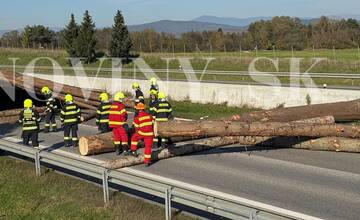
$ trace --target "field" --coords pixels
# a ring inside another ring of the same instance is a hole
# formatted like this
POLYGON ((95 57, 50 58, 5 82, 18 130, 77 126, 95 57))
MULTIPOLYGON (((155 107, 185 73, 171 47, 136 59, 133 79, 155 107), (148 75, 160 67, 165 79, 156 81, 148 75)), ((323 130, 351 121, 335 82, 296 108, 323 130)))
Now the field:
MULTIPOLYGON (((260 60, 255 65, 258 71, 270 72, 290 72, 290 63, 289 58, 302 58, 300 65, 300 71, 305 73, 314 63, 313 58, 326 58, 308 71, 311 73, 340 73, 355 74, 360 73, 360 51, 357 49, 347 50, 324 50, 289 51, 250 51, 222 53, 151 53, 143 53, 139 56, 144 59, 149 68, 156 69, 170 69, 169 74, 169 79, 185 79, 185 76, 179 68, 180 64, 178 58, 191 58, 190 62, 193 69, 202 71, 205 67, 207 62, 205 58, 214 58, 208 65, 207 70, 214 71, 248 71, 251 62, 257 57, 265 57, 271 59, 279 59, 278 71, 269 60, 260 60), (169 59, 177 58, 175 60, 165 61, 169 59)), ((67 74, 75 74, 69 66, 66 52, 62 50, 57 50, 53 51, 47 50, 1 49, 0 49, 0 64, 5 65, 11 65, 12 61, 8 58, 19 58, 15 63, 20 66, 27 65, 32 59, 40 57, 49 57, 57 61, 60 66, 69 68, 64 71, 67 74)), ((231 74, 206 74, 202 76, 202 80, 214 81, 254 82, 254 79, 247 75, 231 74)), ((360 86, 360 80, 355 78, 327 78, 313 78, 315 84, 320 85, 325 83, 329 85, 340 86, 360 86)), ((135 74, 133 62, 124 66, 129 69, 123 72, 121 76, 135 78, 144 78, 144 74, 137 69, 135 74)), ((48 73, 52 72, 51 62, 47 60, 43 59, 37 62, 37 66, 51 66, 45 69, 35 68, 35 72, 44 73, 48 73)), ((286 84, 290 82, 290 77, 278 76, 280 82, 286 84)), ((83 66, 87 68, 97 68, 101 62, 96 62, 83 66)), ((85 72, 90 76, 97 75, 97 69, 90 69, 85 72)), ((159 71, 155 71, 160 78, 167 79, 167 73, 159 71)), ((103 68, 111 68, 111 61, 105 61, 102 65, 103 68)), ((102 70, 98 73, 99 76, 111 76, 109 72, 102 70)), ((266 79, 270 84, 274 79, 266 79)), ((23 71, 23 67, 16 70, 23 71)), ((196 75, 200 79, 200 73, 196 75)))

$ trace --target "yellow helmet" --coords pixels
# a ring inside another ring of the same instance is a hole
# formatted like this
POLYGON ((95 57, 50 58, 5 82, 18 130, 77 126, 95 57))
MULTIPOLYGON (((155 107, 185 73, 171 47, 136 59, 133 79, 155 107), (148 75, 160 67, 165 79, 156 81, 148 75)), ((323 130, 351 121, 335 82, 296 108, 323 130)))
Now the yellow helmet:
POLYGON ((41 93, 44 94, 49 94, 50 92, 50 91, 49 87, 45 86, 43 88, 42 86, 41 93))
POLYGON ((24 102, 24 108, 32 108, 33 107, 33 103, 31 99, 26 99, 24 102))
POLYGON ((102 93, 101 93, 99 97, 100 99, 100 101, 108 101, 109 100, 109 96, 108 93, 104 92, 102 93))
POLYGON ((120 101, 125 98, 125 96, 123 92, 119 92, 115 93, 114 97, 114 101, 120 101))
POLYGON ((165 99, 166 97, 165 93, 163 92, 159 92, 158 94, 158 98, 161 99, 165 99))
POLYGON ((158 95, 158 91, 154 90, 151 90, 150 93, 150 95, 154 95, 157 96, 158 95))
POLYGON ((73 96, 70 94, 66 94, 65 97, 65 102, 72 102, 73 100, 73 96))
POLYGON ((157 83, 157 79, 154 77, 153 76, 150 80, 150 83, 153 85, 157 83))
POLYGON ((139 83, 135 82, 132 84, 132 88, 135 89, 139 89, 140 87, 139 83))

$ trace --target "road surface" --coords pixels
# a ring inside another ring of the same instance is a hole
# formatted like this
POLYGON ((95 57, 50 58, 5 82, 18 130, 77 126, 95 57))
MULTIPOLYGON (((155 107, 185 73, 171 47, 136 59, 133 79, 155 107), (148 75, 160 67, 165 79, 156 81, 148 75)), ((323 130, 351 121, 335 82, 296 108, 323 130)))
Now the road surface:
MULTIPOLYGON (((360 213, 360 154, 325 152, 316 152, 293 149, 273 149, 249 148, 233 145, 194 154, 160 161, 148 168, 141 165, 132 168, 212 189, 291 210, 326 219, 359 219, 360 213)), ((41 145, 50 146, 55 149, 60 148, 66 151, 77 153, 77 149, 66 149, 62 147, 63 136, 61 131, 56 133, 46 134, 41 133, 39 138, 41 145)), ((20 131, 17 125, 0 125, 0 135, 10 137, 15 141, 20 137, 20 131)), ((80 126, 80 135, 96 134, 97 130, 92 125, 93 121, 80 126)), ((115 159, 114 152, 91 157, 101 160, 115 159)))

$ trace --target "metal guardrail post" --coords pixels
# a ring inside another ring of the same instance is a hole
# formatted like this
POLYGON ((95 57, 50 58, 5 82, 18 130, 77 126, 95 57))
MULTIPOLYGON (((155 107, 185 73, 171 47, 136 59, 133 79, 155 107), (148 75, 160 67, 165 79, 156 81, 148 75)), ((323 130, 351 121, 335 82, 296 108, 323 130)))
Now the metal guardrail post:
POLYGON ((165 208, 166 220, 171 220, 172 215, 171 208, 171 193, 172 189, 173 188, 169 187, 167 189, 166 187, 165 194, 165 208))
POLYGON ((108 174, 109 170, 108 169, 104 169, 103 173, 103 177, 102 179, 103 183, 103 187, 104 201, 105 204, 109 203, 109 193, 108 180, 109 176, 108 174))
POLYGON ((249 220, 258 220, 257 216, 258 210, 253 209, 252 211, 251 209, 249 216, 249 220))
POLYGON ((40 157, 40 150, 36 150, 35 155, 35 168, 36 174, 38 177, 41 176, 41 172, 40 157))

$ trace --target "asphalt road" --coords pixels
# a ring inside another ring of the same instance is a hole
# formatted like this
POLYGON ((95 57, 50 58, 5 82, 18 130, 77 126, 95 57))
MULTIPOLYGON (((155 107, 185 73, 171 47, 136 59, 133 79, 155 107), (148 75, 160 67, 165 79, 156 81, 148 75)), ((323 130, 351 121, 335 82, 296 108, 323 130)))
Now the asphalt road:
MULTIPOLYGON (((326 219, 360 219, 360 154, 326 152, 316 152, 292 149, 272 149, 246 148, 239 146, 229 146, 199 153, 160 161, 148 168, 141 165, 132 168, 193 184, 276 206, 283 208, 326 219)), ((63 149, 62 144, 62 132, 47 134, 40 134, 40 144, 76 153, 78 149, 63 149)), ((9 136, 20 138, 18 126, 2 125, 0 129, 0 135, 9 136)), ((92 134, 97 133, 96 128, 86 125, 80 125, 80 135, 92 134)), ((113 153, 93 156, 93 158, 103 160, 116 158, 113 153)))

